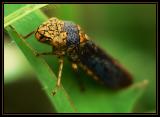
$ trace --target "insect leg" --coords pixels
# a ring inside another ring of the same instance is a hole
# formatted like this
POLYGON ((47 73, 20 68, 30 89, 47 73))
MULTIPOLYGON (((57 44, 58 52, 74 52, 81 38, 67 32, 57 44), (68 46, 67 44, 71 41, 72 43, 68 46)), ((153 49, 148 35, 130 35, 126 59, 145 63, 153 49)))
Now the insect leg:
POLYGON ((46 55, 54 55, 54 53, 52 52, 47 52, 37 53, 36 51, 35 55, 37 56, 46 55))
MULTIPOLYGON (((36 32, 34 31, 31 32, 25 36, 24 36, 20 34, 18 34, 21 38, 26 39, 30 36, 36 32)), ((16 31, 17 30, 13 27, 15 26, 10 25, 9 26, 12 30, 16 31)))
POLYGON ((80 88, 81 91, 84 91, 85 90, 84 85, 81 78, 79 77, 80 75, 80 73, 78 69, 78 65, 76 63, 72 63, 72 68, 73 70, 76 74, 80 88))
POLYGON ((57 55, 59 57, 64 55, 65 54, 62 50, 62 52, 52 50, 52 51, 47 52, 35 53, 36 56, 47 55, 57 55))
POLYGON ((57 91, 58 88, 60 87, 61 83, 62 71, 64 62, 63 57, 59 57, 59 65, 58 76, 56 86, 54 90, 52 91, 52 95, 55 95, 57 91))
POLYGON ((76 63, 72 63, 72 68, 76 73, 78 71, 78 67, 76 63))
POLYGON ((33 31, 28 34, 24 36, 21 36, 25 39, 26 39, 30 36, 36 32, 34 31, 33 31))

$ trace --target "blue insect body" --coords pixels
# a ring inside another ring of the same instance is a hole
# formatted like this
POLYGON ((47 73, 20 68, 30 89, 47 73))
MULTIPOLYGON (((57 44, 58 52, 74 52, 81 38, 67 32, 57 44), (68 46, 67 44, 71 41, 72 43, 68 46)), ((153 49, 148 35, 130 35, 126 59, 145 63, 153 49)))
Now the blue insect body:
POLYGON ((73 23, 68 21, 64 21, 64 25, 63 29, 66 33, 67 31, 67 47, 72 46, 70 45, 78 46, 80 44, 80 40, 79 33, 77 26, 73 23))
POLYGON ((127 86, 131 84, 132 82, 132 80, 129 74, 124 70, 117 64, 115 64, 115 60, 114 60, 109 56, 101 49, 97 46, 91 41, 87 41, 84 46, 80 51, 80 55, 79 55, 81 63, 85 65, 89 69, 97 76, 99 80, 102 80, 105 85, 106 83, 106 86, 116 89, 118 88, 122 88, 127 86))
POLYGON ((74 63, 80 66, 92 76, 107 86, 113 89, 119 89, 125 87, 126 87, 132 84, 132 78, 129 73, 125 70, 111 57, 107 54, 98 46, 91 40, 88 37, 82 30, 79 25, 76 25, 75 23, 68 21, 63 21, 56 18, 51 18, 40 26, 35 34, 36 38, 42 43, 46 43, 53 46, 54 50, 58 56, 62 56, 66 55, 72 63, 74 63))

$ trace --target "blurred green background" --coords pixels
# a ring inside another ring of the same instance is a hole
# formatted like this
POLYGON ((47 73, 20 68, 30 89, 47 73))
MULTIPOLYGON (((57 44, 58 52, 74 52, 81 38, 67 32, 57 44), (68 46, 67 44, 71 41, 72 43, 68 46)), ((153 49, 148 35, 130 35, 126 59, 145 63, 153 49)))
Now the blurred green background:
MULTIPOLYGON (((41 9, 49 17, 56 17, 63 20, 71 20, 80 25, 89 36, 96 44, 101 46, 105 51, 116 59, 130 71, 134 78, 134 82, 139 82, 143 80, 148 80, 149 83, 142 97, 138 101, 135 105, 133 112, 156 112, 156 4, 59 4, 54 5, 50 5, 41 9)), ((4 59, 4 110, 6 113, 25 112, 53 112, 54 108, 50 103, 45 95, 41 90, 39 90, 40 85, 36 79, 36 75, 32 71, 32 69, 30 65, 19 49, 16 47, 15 43, 10 40, 5 32, 4 59), (37 96, 39 99, 37 100, 37 96)), ((10 9, 5 9, 4 14, 13 10, 10 9)), ((23 5, 15 5, 15 7, 23 7, 23 5)), ((63 87, 68 87, 66 83, 63 87)))

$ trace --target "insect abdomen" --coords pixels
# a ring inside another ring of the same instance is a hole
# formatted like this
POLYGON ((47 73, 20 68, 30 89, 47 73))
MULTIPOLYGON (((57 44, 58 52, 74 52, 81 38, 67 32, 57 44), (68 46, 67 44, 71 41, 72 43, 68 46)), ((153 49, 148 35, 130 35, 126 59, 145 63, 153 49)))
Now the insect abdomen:
POLYGON ((107 86, 111 88, 112 88, 116 89, 125 87, 131 84, 132 84, 132 79, 128 73, 117 64, 115 62, 112 58, 108 56, 105 52, 95 45, 92 41, 88 41, 80 48, 79 57, 82 64, 84 65, 96 75, 100 81, 101 81, 107 86))

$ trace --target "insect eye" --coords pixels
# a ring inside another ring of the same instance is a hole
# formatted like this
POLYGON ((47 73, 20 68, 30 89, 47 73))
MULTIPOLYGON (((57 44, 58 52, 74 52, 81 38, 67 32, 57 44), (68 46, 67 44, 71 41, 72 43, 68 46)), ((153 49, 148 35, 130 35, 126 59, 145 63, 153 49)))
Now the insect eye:
POLYGON ((39 41, 43 43, 50 44, 51 39, 48 38, 43 35, 42 34, 39 40, 39 41))
POLYGON ((43 42, 49 44, 50 44, 51 40, 49 39, 47 39, 43 42))

